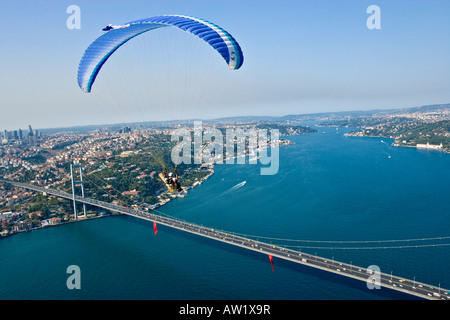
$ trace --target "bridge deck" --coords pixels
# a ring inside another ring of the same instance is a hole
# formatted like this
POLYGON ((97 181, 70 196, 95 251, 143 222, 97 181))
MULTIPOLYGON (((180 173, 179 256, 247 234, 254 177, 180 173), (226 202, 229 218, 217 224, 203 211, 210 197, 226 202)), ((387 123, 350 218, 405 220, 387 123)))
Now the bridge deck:
MULTIPOLYGON (((140 210, 131 209, 105 202, 85 197, 75 196, 77 202, 88 204, 149 221, 194 234, 236 246, 296 263, 366 282, 370 286, 370 281, 377 276, 377 282, 372 284, 377 284, 383 287, 426 299, 445 299, 450 300, 450 295, 447 294, 448 290, 427 284, 422 283, 389 274, 381 273, 374 274, 369 268, 364 268, 312 255, 251 239, 215 229, 194 224, 140 210)), ((0 179, 0 182, 8 183, 14 186, 23 188, 71 200, 73 200, 73 195, 64 192, 18 182, 3 180, 0 179)))

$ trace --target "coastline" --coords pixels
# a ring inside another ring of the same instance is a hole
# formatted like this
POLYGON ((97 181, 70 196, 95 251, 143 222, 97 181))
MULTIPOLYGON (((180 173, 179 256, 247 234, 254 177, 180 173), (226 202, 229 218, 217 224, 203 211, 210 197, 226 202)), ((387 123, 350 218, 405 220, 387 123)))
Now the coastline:
MULTIPOLYGON (((159 201, 153 205, 149 205, 143 210, 151 211, 161 207, 173 200, 179 198, 183 198, 187 194, 188 190, 192 189, 200 185, 209 178, 215 174, 214 170, 216 163, 211 163, 213 164, 208 164, 208 169, 209 173, 204 177, 200 180, 195 182, 190 186, 183 188, 183 192, 179 194, 171 194, 167 191, 158 196, 159 201), (165 199, 160 199, 162 195, 165 199)), ((121 215, 116 213, 112 212, 110 214, 100 215, 102 214, 89 217, 82 217, 77 220, 70 219, 56 224, 52 224, 42 225, 38 227, 22 230, 12 232, 10 231, 4 235, 0 234, 0 239, 8 237, 13 235, 36 230, 50 227, 54 227, 62 225, 69 223, 74 223, 87 220, 92 219, 107 217, 114 215, 121 215)), ((280 146, 289 146, 295 144, 291 140, 287 139, 279 139, 280 146)), ((230 158, 224 159, 223 163, 226 163, 227 160, 233 159, 244 158, 252 156, 256 156, 253 153, 249 155, 236 155, 230 158)), ((255 158, 259 160, 259 156, 255 158)))
MULTIPOLYGON (((166 204, 172 200, 180 197, 184 197, 188 190, 192 189, 201 184, 215 174, 214 169, 217 163, 213 163, 207 164, 203 164, 208 166, 207 170, 211 172, 199 181, 194 182, 191 186, 184 188, 183 194, 169 195, 169 198, 164 199, 159 201, 156 204, 152 205, 154 207, 148 210, 152 210, 161 207, 166 204)), ((231 157, 224 157, 222 164, 224 164, 231 159, 236 160, 243 157, 243 158, 252 157, 256 160, 260 159, 260 156, 256 156, 253 152, 252 154, 237 155, 237 154, 231 157)), ((288 139, 282 138, 280 137, 279 142, 279 146, 290 146, 296 144, 288 139)), ((168 192, 162 194, 167 196, 168 192)), ((263 148, 270 148, 267 146, 263 148)))
MULTIPOLYGON (((117 215, 121 215, 120 213, 116 213, 112 211, 108 214, 100 214, 86 217, 82 216, 77 221, 72 219, 63 221, 56 224, 49 224, 43 225, 41 220, 41 226, 23 230, 15 231, 11 232, 10 230, 7 234, 0 234, 0 240, 7 237, 22 233, 29 232, 36 230, 54 227, 70 223, 74 223, 88 220, 107 217, 117 215)), ((152 207, 149 211, 159 208, 166 204, 172 200, 180 197, 184 197, 188 190, 193 188, 199 185, 209 178, 214 174, 214 170, 211 166, 208 170, 210 171, 209 174, 204 177, 199 181, 188 187, 184 188, 183 195, 179 194, 175 195, 171 195, 167 198, 159 201, 155 204, 151 205, 152 207)), ((168 192, 166 192, 161 195, 167 195, 168 192)))
MULTIPOLYGON (((419 147, 416 145, 411 145, 400 143, 399 143, 395 141, 391 144, 391 146, 398 147, 403 147, 414 148, 418 150, 436 151, 441 152, 448 154, 450 154, 450 150, 447 150, 442 148, 438 148, 428 147, 430 148, 424 147, 419 147)), ((396 140, 396 138, 389 137, 378 135, 366 135, 358 133, 358 134, 345 133, 344 136, 349 137, 377 138, 392 139, 396 140)))
POLYGON ((109 214, 92 216, 90 217, 82 217, 78 220, 67 220, 56 224, 50 225, 51 224, 45 225, 41 225, 41 226, 19 231, 11 232, 5 235, 0 235, 0 240, 14 235, 23 233, 30 232, 37 230, 55 227, 71 223, 74 223, 89 220, 107 217, 115 215, 120 215, 116 213, 111 213, 109 214))
POLYGON ((391 145, 395 147, 403 147, 414 148, 418 150, 434 151, 441 152, 448 154, 450 154, 450 150, 441 149, 435 148, 428 148, 420 147, 412 145, 401 144, 394 142, 391 145))

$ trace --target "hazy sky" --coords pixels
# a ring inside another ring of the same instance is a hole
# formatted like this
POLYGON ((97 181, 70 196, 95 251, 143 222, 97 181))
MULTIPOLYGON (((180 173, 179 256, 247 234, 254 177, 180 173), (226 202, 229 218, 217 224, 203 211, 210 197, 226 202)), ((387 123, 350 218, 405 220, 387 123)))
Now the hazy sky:
POLYGON ((29 124, 34 128, 44 128, 121 122, 250 115, 282 115, 332 111, 382 109, 444 103, 450 103, 450 0, 421 1, 375 0, 330 1, 236 0, 222 1, 206 0, 86 1, 0 0, 0 29, 3 37, 0 55, 0 130, 24 128, 29 124), (101 29, 109 23, 117 24, 162 14, 184 14, 206 19, 224 28, 240 43, 244 54, 244 63, 240 70, 230 71, 223 59, 209 46, 194 36, 174 28, 163 28, 140 36, 121 47, 106 63, 99 75, 90 95, 81 91, 77 84, 77 68, 85 49, 102 33, 101 29), (81 29, 68 29, 66 22, 70 15, 66 11, 71 4, 80 7, 81 29), (369 30, 365 24, 370 15, 366 11, 371 4, 380 7, 380 29, 369 30))

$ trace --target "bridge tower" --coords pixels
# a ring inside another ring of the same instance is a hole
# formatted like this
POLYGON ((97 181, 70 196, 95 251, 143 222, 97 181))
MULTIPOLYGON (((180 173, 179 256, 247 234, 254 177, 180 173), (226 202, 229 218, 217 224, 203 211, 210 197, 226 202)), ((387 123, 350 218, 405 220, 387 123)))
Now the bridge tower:
MULTIPOLYGON (((82 195, 83 199, 85 197, 84 186, 83 181, 82 168, 81 164, 77 163, 74 163, 70 165, 71 176, 72 188, 73 201, 74 211, 74 216, 76 221, 78 218, 76 203, 75 194, 75 187, 79 186, 81 187, 82 195), (74 174, 74 169, 79 168, 80 181, 75 181, 74 174)), ((84 203, 83 204, 83 209, 84 213, 83 217, 86 217, 86 207, 84 203)))

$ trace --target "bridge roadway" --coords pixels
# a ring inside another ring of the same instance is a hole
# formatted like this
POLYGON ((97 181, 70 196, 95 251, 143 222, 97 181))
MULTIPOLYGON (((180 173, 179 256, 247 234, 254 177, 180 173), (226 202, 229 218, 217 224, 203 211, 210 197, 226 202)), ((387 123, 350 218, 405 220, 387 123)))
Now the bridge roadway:
MULTIPOLYGON (((218 241, 282 259, 307 266, 366 282, 369 286, 375 275, 369 268, 363 268, 345 263, 308 254, 274 245, 235 235, 234 234, 170 218, 140 210, 132 209, 85 197, 75 196, 77 202, 88 204, 149 221, 218 241)), ((432 300, 450 300, 449 290, 396 276, 379 272, 378 283, 374 283, 386 288, 398 291, 425 299, 432 300)), ((0 179, 0 182, 8 183, 14 186, 48 194, 54 196, 68 199, 73 201, 73 195, 60 191, 22 183, 0 179)))

